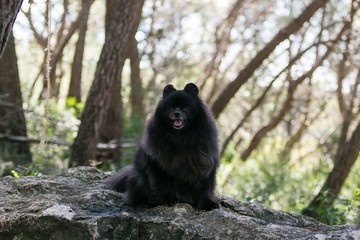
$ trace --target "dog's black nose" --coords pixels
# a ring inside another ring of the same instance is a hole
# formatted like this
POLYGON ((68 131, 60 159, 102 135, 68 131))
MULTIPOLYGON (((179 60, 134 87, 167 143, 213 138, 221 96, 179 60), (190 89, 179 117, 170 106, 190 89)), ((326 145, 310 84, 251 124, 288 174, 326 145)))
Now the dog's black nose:
POLYGON ((178 110, 174 112, 174 117, 179 118, 180 118, 181 114, 182 113, 178 110))

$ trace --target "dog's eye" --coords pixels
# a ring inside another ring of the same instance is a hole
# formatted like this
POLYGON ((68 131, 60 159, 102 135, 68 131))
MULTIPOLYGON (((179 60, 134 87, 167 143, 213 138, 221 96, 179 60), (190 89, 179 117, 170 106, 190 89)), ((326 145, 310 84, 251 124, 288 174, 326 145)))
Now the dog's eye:
POLYGON ((189 112, 191 111, 191 107, 186 107, 182 109, 184 110, 182 111, 189 112))

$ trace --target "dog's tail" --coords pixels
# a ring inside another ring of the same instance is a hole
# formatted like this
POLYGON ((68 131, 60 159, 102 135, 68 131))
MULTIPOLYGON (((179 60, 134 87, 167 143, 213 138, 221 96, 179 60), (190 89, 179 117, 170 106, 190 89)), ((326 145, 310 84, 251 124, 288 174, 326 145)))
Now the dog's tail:
POLYGON ((127 190, 126 188, 128 180, 130 176, 133 171, 133 167, 134 166, 130 165, 129 166, 122 168, 119 172, 112 175, 105 180, 106 185, 107 185, 112 189, 119 192, 124 192, 127 190))

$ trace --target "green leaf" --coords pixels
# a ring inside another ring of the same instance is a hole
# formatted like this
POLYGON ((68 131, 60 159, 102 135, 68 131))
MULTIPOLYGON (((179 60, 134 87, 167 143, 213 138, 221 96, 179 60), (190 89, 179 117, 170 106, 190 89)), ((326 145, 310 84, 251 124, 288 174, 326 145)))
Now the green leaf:
POLYGON ((16 178, 20 178, 20 177, 17 171, 13 170, 12 169, 11 174, 16 178))
POLYGON ((71 107, 75 107, 77 103, 77 102, 75 97, 68 97, 66 103, 67 106, 71 107))

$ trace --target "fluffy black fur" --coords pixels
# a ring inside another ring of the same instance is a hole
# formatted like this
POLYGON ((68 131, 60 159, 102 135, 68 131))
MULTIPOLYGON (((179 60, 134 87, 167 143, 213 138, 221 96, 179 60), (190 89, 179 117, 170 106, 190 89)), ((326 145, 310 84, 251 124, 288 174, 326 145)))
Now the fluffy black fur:
POLYGON ((210 112, 198 96, 198 87, 194 84, 190 83, 185 86, 184 90, 177 90, 171 85, 167 85, 163 91, 163 97, 157 107, 153 116, 149 121, 141 140, 140 145, 135 155, 134 164, 124 168, 118 173, 107 180, 108 184, 114 189, 124 193, 126 203, 130 205, 144 205, 153 206, 165 204, 173 204, 178 202, 187 203, 198 209, 209 210, 218 208, 218 204, 214 199, 215 178, 216 170, 219 164, 218 134, 213 118, 210 112))

